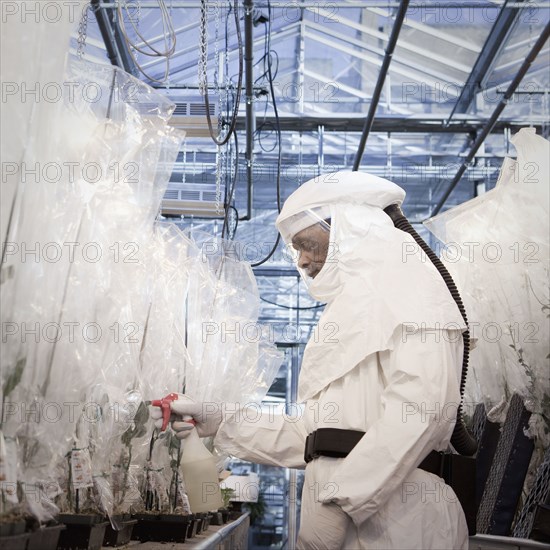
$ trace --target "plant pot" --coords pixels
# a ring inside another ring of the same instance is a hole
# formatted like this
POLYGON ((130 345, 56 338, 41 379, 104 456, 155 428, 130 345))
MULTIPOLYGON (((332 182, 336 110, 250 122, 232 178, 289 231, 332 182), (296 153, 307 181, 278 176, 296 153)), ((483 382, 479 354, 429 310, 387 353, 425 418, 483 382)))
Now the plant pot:
POLYGON ((129 521, 133 519, 131 514, 129 513, 124 513, 120 514, 116 514, 111 517, 111 523, 120 524, 124 522, 129 521))
POLYGON ((226 524, 229 520, 229 510, 226 509, 222 509, 221 511, 223 523, 226 524))
POLYGON ((113 529, 112 525, 108 525, 106 529, 103 544, 105 546, 111 546, 115 547, 124 545, 130 542, 134 527, 137 523, 137 520, 128 519, 122 522, 119 518, 118 522, 121 527, 119 531, 113 529))
POLYGON ((142 531, 146 530, 148 525, 153 522, 160 520, 160 513, 143 512, 141 513, 136 513, 132 514, 132 519, 136 520, 137 522, 132 531, 131 540, 141 540, 140 537, 144 536, 142 531))
POLYGON ((202 532, 206 530, 206 522, 205 513, 199 513, 195 515, 198 521, 197 532, 197 534, 201 534, 202 532))
POLYGON ((39 528, 32 532, 30 534, 27 550, 54 550, 57 548, 60 537, 62 531, 66 529, 65 525, 61 524, 57 525, 53 525, 39 528))
POLYGON ((105 523, 105 518, 97 514, 75 514, 63 513, 58 516, 58 521, 68 526, 71 525, 93 525, 98 524, 105 523))
POLYGON ((30 536, 29 533, 16 534, 18 535, 4 536, 0 537, 0 547, 4 550, 26 550, 30 536))
POLYGON ((67 528, 61 532, 58 545, 58 549, 79 550, 101 550, 106 528, 108 525, 104 518, 96 514, 60 514, 59 521, 64 523, 67 528))
POLYGON ((187 531, 187 538, 189 539, 194 537, 197 535, 198 521, 194 514, 188 516, 189 518, 189 523, 187 531))
POLYGON ((211 523, 213 516, 214 515, 210 512, 209 511, 206 515, 205 519, 206 521, 205 529, 206 531, 209 527, 211 523))
POLYGON ((233 521, 238 519, 242 514, 242 512, 240 511, 229 511, 229 514, 228 521, 233 521))
POLYGON ((138 540, 142 542, 148 541, 167 542, 177 542, 182 543, 186 541, 190 520, 190 515, 164 514, 136 514, 135 517, 138 521, 133 530, 132 535, 132 540, 138 540))
POLYGON ((220 526, 223 525, 223 517, 221 512, 217 512, 213 513, 210 521, 210 525, 220 526))
POLYGON ((158 512, 143 512, 139 513, 136 513, 132 514, 131 519, 134 519, 139 521, 143 520, 144 521, 149 521, 160 520, 161 514, 158 512))
POLYGON ((4 522, 0 523, 0 537, 14 536, 25 533, 26 524, 25 520, 15 520, 17 521, 4 522))

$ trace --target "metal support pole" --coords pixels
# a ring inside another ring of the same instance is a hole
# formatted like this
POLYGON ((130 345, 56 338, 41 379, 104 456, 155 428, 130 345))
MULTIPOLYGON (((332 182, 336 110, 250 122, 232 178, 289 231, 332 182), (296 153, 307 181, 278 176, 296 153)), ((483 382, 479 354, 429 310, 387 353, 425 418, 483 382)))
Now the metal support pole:
POLYGON ((107 10, 105 4, 100 0, 91 0, 91 6, 96 18, 102 37, 104 41, 109 59, 112 65, 120 67, 130 74, 136 75, 135 65, 122 35, 115 22, 113 14, 113 9, 107 10))
MULTIPOLYGON (((289 475, 288 500, 288 550, 295 550, 296 546, 297 532, 297 469, 289 469, 289 475)), ((295 404, 297 400, 297 394, 299 370, 299 344, 296 344, 291 347, 291 360, 290 367, 287 371, 287 399, 286 397, 287 414, 295 413, 295 404)))
POLYGON ((353 171, 357 171, 359 168, 367 140, 372 126, 379 101, 386 77, 397 41, 405 16, 409 4, 409 0, 402 0, 397 13, 396 18, 388 43, 382 65, 371 101, 366 119, 364 124, 363 131, 353 167, 353 171))
POLYGON ((255 126, 253 82, 254 81, 253 70, 253 0, 244 0, 243 5, 245 9, 244 20, 245 49, 244 53, 245 73, 245 105, 246 119, 245 123, 246 139, 246 147, 245 156, 247 180, 248 208, 247 216, 250 217, 251 213, 253 197, 253 153, 255 126))

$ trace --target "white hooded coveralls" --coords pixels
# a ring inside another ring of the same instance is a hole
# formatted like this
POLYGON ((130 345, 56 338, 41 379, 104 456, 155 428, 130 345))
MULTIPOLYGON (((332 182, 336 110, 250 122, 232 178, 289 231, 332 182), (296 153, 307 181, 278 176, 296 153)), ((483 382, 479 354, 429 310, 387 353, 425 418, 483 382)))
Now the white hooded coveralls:
POLYGON ((460 396, 459 385, 463 346, 462 340, 463 320, 441 277, 409 235, 396 229, 382 209, 390 204, 403 202, 404 191, 387 180, 356 172, 338 172, 304 183, 286 202, 277 223, 286 241, 284 221, 310 209, 330 207, 332 252, 309 288, 310 295, 327 303, 315 333, 306 346, 299 379, 299 400, 305 407, 293 417, 237 413, 224 419, 216 437, 216 445, 226 452, 248 461, 293 468, 306 468, 298 548, 357 549, 447 549, 468 548, 468 533, 464 514, 455 494, 441 478, 416 467, 433 450, 446 450, 453 430, 460 396), (359 430, 367 432, 346 458, 319 457, 306 465, 303 458, 306 435, 321 427, 359 430))

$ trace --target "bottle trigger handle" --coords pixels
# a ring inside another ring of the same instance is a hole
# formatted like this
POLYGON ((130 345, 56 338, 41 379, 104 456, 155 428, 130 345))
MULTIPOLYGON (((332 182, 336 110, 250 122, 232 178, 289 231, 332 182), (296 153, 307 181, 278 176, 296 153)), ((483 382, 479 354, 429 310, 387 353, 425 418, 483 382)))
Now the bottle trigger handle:
POLYGON ((171 413, 171 408, 170 404, 179 398, 179 395, 176 393, 171 393, 161 399, 151 401, 151 405, 157 407, 161 408, 162 412, 162 417, 163 421, 162 424, 161 431, 165 431, 168 425, 170 419, 171 413))

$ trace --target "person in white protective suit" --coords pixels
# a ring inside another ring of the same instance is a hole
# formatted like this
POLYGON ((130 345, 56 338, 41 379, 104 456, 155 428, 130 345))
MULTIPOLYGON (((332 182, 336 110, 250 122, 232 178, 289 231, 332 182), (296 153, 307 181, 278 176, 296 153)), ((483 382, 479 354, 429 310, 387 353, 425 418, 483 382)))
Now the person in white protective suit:
MULTIPOLYGON (((464 514, 455 493, 440 477, 417 467, 432 450, 446 450, 456 421, 463 347, 462 331, 466 329, 462 317, 439 273, 407 233, 397 230, 383 208, 404 200, 405 191, 389 181, 364 173, 347 171, 324 175, 304 183, 287 199, 276 223, 285 242, 297 252, 297 265, 313 298, 327 303, 315 332, 305 348, 299 380, 299 402, 304 404, 303 413, 291 418, 265 413, 259 420, 256 413, 247 415, 209 404, 196 403, 185 396, 171 404, 175 415, 193 415, 200 436, 216 435, 215 444, 225 452, 245 460, 292 468, 305 468, 298 549, 459 549, 468 547, 468 532, 464 514), (307 436, 322 428, 332 428, 332 445, 338 447, 340 430, 364 432, 345 457, 326 456, 322 449, 305 463, 304 452, 307 436)), ((193 425, 177 420, 172 425, 179 438, 185 437, 193 425)))

